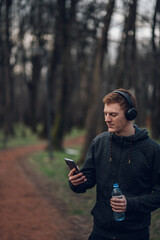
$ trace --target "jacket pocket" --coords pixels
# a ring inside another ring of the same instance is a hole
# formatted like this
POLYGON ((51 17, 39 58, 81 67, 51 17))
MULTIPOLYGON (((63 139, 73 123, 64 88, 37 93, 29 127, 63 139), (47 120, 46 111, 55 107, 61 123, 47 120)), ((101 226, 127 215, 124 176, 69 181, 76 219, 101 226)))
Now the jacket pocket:
POLYGON ((126 227, 126 228, 130 230, 134 230, 148 227, 150 224, 151 220, 151 216, 150 212, 148 215, 148 213, 144 214, 140 213, 136 214, 130 213, 126 213, 125 221, 126 227))
POLYGON ((94 219, 94 223, 100 227, 101 227, 105 229, 109 229, 112 223, 113 217, 113 213, 110 206, 111 205, 107 206, 107 203, 103 202, 97 202, 95 206, 91 212, 92 216, 93 214, 94 219))

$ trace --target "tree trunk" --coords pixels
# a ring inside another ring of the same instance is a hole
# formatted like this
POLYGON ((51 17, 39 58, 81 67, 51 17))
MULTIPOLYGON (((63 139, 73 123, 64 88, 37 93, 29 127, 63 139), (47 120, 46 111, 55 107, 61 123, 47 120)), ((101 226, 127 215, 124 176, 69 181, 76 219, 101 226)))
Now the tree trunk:
POLYGON ((9 32, 10 26, 10 10, 12 2, 13 1, 9 0, 7 1, 6 2, 5 21, 5 34, 4 32, 5 37, 5 41, 3 42, 4 46, 4 68, 3 70, 4 74, 3 78, 5 83, 5 101, 4 124, 4 130, 6 135, 13 134, 12 117, 13 117, 12 115, 13 111, 11 107, 12 107, 12 88, 11 90, 13 79, 11 76, 10 56, 11 52, 10 35, 10 30, 9 32))
POLYGON ((31 112, 30 119, 30 125, 32 129, 33 132, 36 133, 36 129, 37 125, 36 117, 37 99, 38 87, 40 80, 41 62, 40 64, 41 58, 42 57, 38 55, 34 55, 33 57, 32 55, 32 81, 27 83, 29 92, 30 110, 30 114, 31 112))
POLYGON ((117 82, 116 84, 116 88, 123 88, 121 87, 128 89, 132 88, 135 92, 136 97, 137 99, 139 111, 138 110, 138 115, 136 119, 136 123, 139 125, 143 126, 145 125, 146 105, 147 104, 146 99, 146 91, 141 91, 142 88, 146 88, 147 90, 147 86, 145 82, 144 84, 144 80, 139 77, 139 72, 137 60, 137 56, 136 35, 136 23, 138 0, 134 0, 136 1, 131 1, 128 6, 128 14, 126 14, 125 19, 124 27, 122 37, 119 53, 117 60, 117 63, 115 69, 115 78, 117 82))
MULTIPOLYGON (((46 57, 46 52, 44 49, 44 43, 43 34, 44 34, 41 28, 43 19, 42 18, 43 7, 42 0, 40 1, 36 0, 33 4, 30 17, 34 19, 33 24, 33 31, 34 39, 32 43, 33 46, 31 50, 31 58, 32 70, 32 74, 29 80, 25 79, 26 84, 28 88, 29 94, 29 106, 30 110, 29 117, 29 123, 31 128, 34 133, 37 131, 37 105, 38 89, 40 81, 40 77, 42 65, 42 56, 44 60, 48 57, 46 57)), ((46 61, 45 64, 47 64, 46 61)))
POLYGON ((101 88, 102 86, 102 74, 104 57, 106 50, 107 52, 107 47, 108 43, 107 38, 110 24, 113 11, 115 3, 115 0, 110 0, 108 4, 107 5, 106 14, 104 18, 103 24, 104 24, 102 31, 102 36, 98 39, 96 52, 95 53, 95 60, 93 72, 92 92, 91 97, 91 106, 90 106, 87 118, 86 125, 87 132, 83 150, 82 155, 80 161, 84 162, 83 161, 85 158, 88 148, 91 143, 91 142, 96 135, 97 133, 98 123, 98 119, 103 112, 101 107, 102 105, 102 99, 100 99, 102 90, 101 88))
POLYGON ((160 47, 158 46, 156 46, 156 38, 155 40, 156 34, 156 24, 158 25, 160 24, 160 20, 158 20, 157 16, 158 12, 160 15, 160 1, 158 0, 157 0, 156 4, 153 18, 152 33, 152 40, 153 56, 154 60, 153 69, 153 78, 154 76, 153 83, 153 92, 152 99, 151 118, 151 127, 152 137, 156 139, 158 139, 160 136, 160 120, 159 122, 160 117, 160 113, 159 109, 160 103, 160 80, 159 82, 160 76, 160 67, 159 69, 160 63, 160 47))
POLYGON ((126 14, 124 23, 124 27, 122 35, 121 45, 120 45, 115 70, 116 88, 121 88, 123 87, 127 89, 131 87, 132 85, 136 85, 137 81, 136 80, 137 74, 135 77, 136 71, 136 26, 135 28, 136 20, 136 16, 137 4, 138 0, 134 0, 136 1, 130 1, 130 2, 127 7, 128 7, 128 11, 126 11, 126 14))
POLYGON ((79 1, 71 1, 71 5, 69 15, 67 18, 68 12, 66 5, 66 1, 62 0, 61 1, 57 1, 59 14, 58 18, 59 24, 59 29, 61 48, 61 60, 60 64, 61 68, 61 81, 59 95, 60 93, 59 100, 59 107, 55 117, 52 134, 54 147, 57 149, 61 149, 66 126, 69 119, 68 108, 69 110, 69 101, 70 97, 69 96, 71 89, 72 76, 70 71, 71 67, 70 62, 71 64, 71 56, 70 52, 71 48, 71 39, 72 27, 74 23, 75 19, 76 5, 79 1))

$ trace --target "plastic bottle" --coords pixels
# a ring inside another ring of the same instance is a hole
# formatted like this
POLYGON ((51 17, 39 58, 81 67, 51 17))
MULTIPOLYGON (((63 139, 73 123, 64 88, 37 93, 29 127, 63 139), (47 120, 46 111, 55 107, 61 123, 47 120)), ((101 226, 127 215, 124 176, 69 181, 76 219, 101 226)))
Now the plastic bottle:
MULTIPOLYGON (((113 183, 112 197, 115 198, 122 198, 122 193, 119 187, 119 185, 120 184, 116 183, 114 185, 113 183)), ((114 212, 114 217, 115 221, 123 221, 125 218, 125 213, 123 212, 114 212)))

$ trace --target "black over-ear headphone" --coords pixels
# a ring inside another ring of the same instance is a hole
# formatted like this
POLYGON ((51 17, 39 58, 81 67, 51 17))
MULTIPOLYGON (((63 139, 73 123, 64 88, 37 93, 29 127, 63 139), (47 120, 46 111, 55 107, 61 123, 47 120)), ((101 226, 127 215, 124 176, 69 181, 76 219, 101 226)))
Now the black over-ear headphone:
POLYGON ((131 121, 135 119, 137 115, 137 111, 133 106, 132 100, 131 99, 129 95, 121 91, 112 91, 119 94, 125 98, 129 106, 129 109, 125 112, 125 116, 127 120, 131 121))

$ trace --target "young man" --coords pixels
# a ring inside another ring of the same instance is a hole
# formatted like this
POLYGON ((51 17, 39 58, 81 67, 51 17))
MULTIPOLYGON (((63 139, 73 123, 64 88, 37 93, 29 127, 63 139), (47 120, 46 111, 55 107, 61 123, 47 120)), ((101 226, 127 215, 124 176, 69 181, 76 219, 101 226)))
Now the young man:
POLYGON ((94 220, 93 230, 88 240, 109 240, 113 239, 120 240, 149 240, 149 229, 151 217, 151 212, 160 207, 160 146, 148 136, 148 132, 144 129, 139 129, 133 122, 137 114, 135 97, 128 91, 121 88, 106 95, 103 100, 104 104, 104 113, 105 121, 108 127, 108 131, 97 136, 92 142, 88 151, 84 165, 80 172, 74 176, 75 169, 71 170, 68 176, 71 189, 75 192, 80 193, 84 192, 88 189, 96 185, 97 187, 97 200, 92 212, 94 220), (111 194, 114 183, 118 183, 123 194, 121 199, 112 198, 111 194), (115 221, 113 211, 118 212, 125 212, 125 219, 122 221, 115 221))

